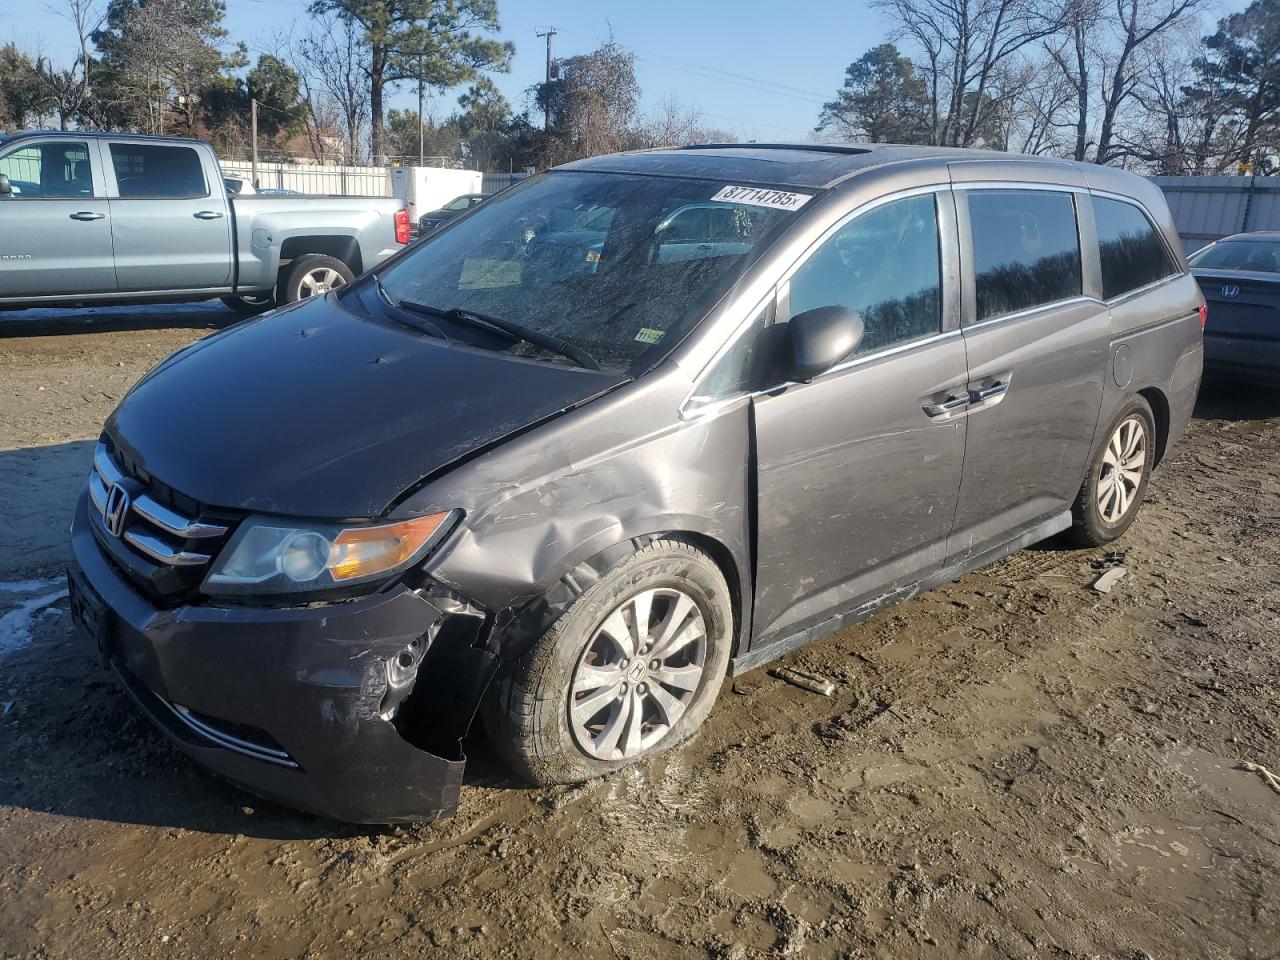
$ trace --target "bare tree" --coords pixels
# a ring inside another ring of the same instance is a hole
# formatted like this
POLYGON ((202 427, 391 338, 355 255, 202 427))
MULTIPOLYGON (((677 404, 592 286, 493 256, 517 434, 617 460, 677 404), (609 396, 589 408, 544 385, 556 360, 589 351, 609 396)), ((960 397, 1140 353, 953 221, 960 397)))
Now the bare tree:
POLYGON ((338 131, 343 141, 344 162, 355 163, 362 159, 361 145, 370 120, 370 101, 369 88, 363 76, 362 65, 368 53, 358 23, 331 15, 314 23, 309 32, 294 40, 292 59, 300 73, 302 94, 308 113, 308 137, 318 157, 331 152, 333 131, 338 131))
POLYGON ((1095 48, 1099 26, 1103 16, 1102 0, 1067 0, 1063 12, 1063 35, 1044 45, 1059 74, 1071 90, 1074 108, 1074 141, 1070 156, 1077 161, 1085 161, 1089 146, 1090 101, 1093 88, 1092 66, 1096 53, 1095 48))
POLYGON ((1039 0, 873 0, 873 6, 888 14, 898 25, 898 35, 912 39, 925 54, 922 67, 933 103, 931 109, 935 143, 965 147, 989 141, 1001 107, 993 92, 1001 71, 1019 51, 1061 29, 1062 12, 1039 0))
POLYGON ((1143 54, 1158 38, 1196 12, 1208 0, 1113 0, 1115 19, 1110 22, 1118 35, 1115 51, 1103 57, 1104 69, 1100 88, 1102 109, 1095 160, 1102 165, 1130 154, 1118 140, 1123 109, 1134 96, 1142 77, 1143 54))
POLYGON ((93 33, 102 27, 105 17, 105 8, 96 0, 63 0, 62 5, 47 4, 46 11, 69 20, 77 33, 78 55, 69 69, 58 68, 48 56, 37 56, 31 79, 38 85, 58 118, 60 129, 67 130, 72 119, 82 119, 92 95, 92 79, 90 49, 90 39, 93 33))

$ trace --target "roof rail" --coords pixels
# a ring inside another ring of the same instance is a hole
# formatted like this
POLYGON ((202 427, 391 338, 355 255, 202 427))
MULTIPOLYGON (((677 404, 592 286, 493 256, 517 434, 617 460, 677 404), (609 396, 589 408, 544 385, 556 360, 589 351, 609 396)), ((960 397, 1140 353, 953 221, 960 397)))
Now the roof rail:
POLYGON ((683 145, 677 148, 682 150, 705 149, 769 149, 835 153, 833 154, 856 155, 871 153, 871 149, 852 145, 834 144, 772 143, 761 143, 757 142, 737 143, 710 142, 683 145))

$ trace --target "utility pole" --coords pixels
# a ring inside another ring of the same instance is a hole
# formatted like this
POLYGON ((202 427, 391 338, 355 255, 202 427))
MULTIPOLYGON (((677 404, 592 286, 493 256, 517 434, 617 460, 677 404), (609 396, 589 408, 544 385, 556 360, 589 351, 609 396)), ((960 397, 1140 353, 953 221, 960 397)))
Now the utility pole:
POLYGON ((256 190, 258 183, 258 102, 255 98, 251 98, 251 130, 252 148, 251 171, 251 180, 256 190))
POLYGON ((418 56, 418 115, 419 137, 419 166, 424 166, 425 142, 424 97, 424 59, 421 52, 418 56))
MULTIPOLYGON (((552 79, 552 38, 557 32, 554 27, 550 27, 544 32, 536 32, 536 37, 546 37, 546 54, 545 81, 548 86, 552 79)), ((550 124, 549 102, 544 112, 544 130, 549 130, 550 124)))

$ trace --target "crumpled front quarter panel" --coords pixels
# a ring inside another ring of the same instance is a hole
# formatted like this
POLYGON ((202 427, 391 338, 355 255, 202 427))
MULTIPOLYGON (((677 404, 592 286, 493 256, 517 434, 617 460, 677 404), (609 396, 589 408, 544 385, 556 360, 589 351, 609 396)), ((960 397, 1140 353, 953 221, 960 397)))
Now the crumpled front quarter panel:
POLYGON ((681 422, 676 411, 690 384, 672 363, 664 375, 638 382, 497 448, 421 491, 396 511, 411 514, 460 506, 467 514, 461 528, 429 565, 431 576, 496 612, 540 595, 575 566, 611 546, 648 534, 674 531, 697 534, 718 542, 731 557, 744 595, 750 596, 749 481, 750 422, 746 401, 707 417, 681 422))

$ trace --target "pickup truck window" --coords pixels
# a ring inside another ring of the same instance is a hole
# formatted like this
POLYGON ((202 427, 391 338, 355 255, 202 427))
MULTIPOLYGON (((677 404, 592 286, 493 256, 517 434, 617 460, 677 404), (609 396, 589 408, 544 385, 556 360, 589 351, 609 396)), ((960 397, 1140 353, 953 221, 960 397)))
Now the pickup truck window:
POLYGON ((32 144, 13 151, 0 158, 0 174, 5 174, 10 180, 13 199, 57 199, 93 197, 93 183, 88 150, 86 142, 56 142, 32 144))
POLYGON ((195 149, 185 146, 127 143, 111 143, 110 152, 120 198, 194 198, 207 196, 209 192, 205 180, 199 154, 195 149))

